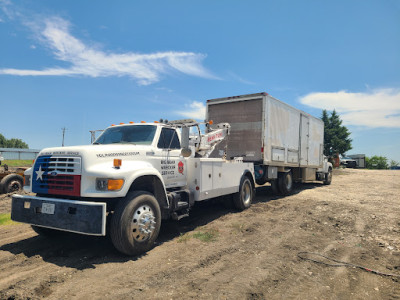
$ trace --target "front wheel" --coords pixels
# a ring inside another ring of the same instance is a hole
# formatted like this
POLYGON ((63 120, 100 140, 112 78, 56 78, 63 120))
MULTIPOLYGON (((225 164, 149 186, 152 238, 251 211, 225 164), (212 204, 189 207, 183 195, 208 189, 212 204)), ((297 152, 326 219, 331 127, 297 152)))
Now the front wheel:
POLYGON ((246 209, 250 207, 254 196, 254 192, 253 185, 250 180, 248 176, 244 176, 241 180, 238 193, 234 194, 233 199, 233 203, 236 209, 242 210, 246 209))
POLYGON ((151 249, 154 245, 154 243, 158 236, 161 224, 161 213, 159 205, 157 201, 153 195, 147 192, 141 191, 137 191, 128 193, 126 197, 118 203, 111 220, 111 224, 110 233, 112 242, 117 250, 127 255, 139 255, 151 249))
POLYGON ((332 181, 332 170, 333 169, 329 168, 328 173, 325 174, 325 180, 323 182, 324 185, 330 185, 332 181))

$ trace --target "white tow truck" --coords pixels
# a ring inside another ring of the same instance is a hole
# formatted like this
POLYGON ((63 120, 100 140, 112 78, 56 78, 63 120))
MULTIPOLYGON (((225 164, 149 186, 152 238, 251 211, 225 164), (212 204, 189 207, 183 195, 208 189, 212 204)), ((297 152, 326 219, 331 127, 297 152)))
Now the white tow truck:
POLYGON ((192 128, 200 130, 199 123, 193 120, 179 120, 171 122, 124 124, 109 127, 100 135, 92 145, 43 149, 39 154, 33 166, 25 172, 25 191, 36 193, 36 196, 13 195, 11 216, 12 220, 30 224, 37 233, 44 235, 54 234, 58 230, 98 236, 106 235, 106 222, 110 222, 109 231, 114 246, 121 252, 128 255, 140 254, 150 249, 154 244, 160 230, 161 220, 171 218, 177 220, 188 215, 190 209, 195 202, 226 195, 232 195, 232 200, 236 208, 242 210, 250 207, 255 191, 254 167, 252 163, 244 163, 241 158, 226 159, 222 158, 208 158, 209 153, 229 134, 230 126, 226 123, 218 124, 206 134, 189 135, 192 128))
POLYGON ((207 119, 217 121, 215 126, 211 121, 205 122, 206 134, 200 132, 200 123, 193 120, 179 120, 170 122, 138 123, 121 124, 108 127, 91 145, 45 149, 40 152, 32 168, 25 171, 24 190, 37 196, 13 195, 11 218, 15 221, 31 224, 33 229, 40 234, 51 235, 59 230, 91 235, 106 236, 106 224, 114 246, 121 252, 128 255, 140 254, 152 248, 160 230, 161 220, 168 219, 178 220, 188 215, 190 209, 196 202, 224 196, 240 211, 250 207, 254 196, 256 184, 263 185, 269 182, 277 193, 284 195, 291 193, 294 181, 300 182, 321 181, 325 184, 330 184, 332 179, 332 165, 323 158, 323 122, 264 93, 207 100, 207 119))

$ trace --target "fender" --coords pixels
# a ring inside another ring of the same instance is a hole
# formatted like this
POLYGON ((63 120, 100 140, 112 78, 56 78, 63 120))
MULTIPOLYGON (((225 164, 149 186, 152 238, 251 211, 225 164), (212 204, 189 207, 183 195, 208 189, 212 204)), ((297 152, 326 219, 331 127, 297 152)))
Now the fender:
POLYGON ((164 193, 166 198, 165 183, 159 171, 149 162, 136 160, 137 161, 124 161, 123 165, 118 169, 111 167, 109 162, 94 165, 89 168, 82 174, 81 195, 83 197, 112 198, 125 197, 134 181, 138 178, 144 176, 155 176, 159 179, 163 186, 164 193), (122 179, 125 181, 123 187, 118 191, 98 191, 95 187, 97 178, 122 179))

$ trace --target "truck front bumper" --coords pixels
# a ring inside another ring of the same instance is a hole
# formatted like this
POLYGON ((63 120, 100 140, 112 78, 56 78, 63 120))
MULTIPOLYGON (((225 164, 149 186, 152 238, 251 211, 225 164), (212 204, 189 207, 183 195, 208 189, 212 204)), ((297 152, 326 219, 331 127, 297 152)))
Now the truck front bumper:
POLYGON ((78 233, 82 234, 102 236, 106 235, 106 203, 80 201, 63 199, 48 198, 32 196, 13 195, 12 200, 11 219, 15 221, 53 229, 78 233))

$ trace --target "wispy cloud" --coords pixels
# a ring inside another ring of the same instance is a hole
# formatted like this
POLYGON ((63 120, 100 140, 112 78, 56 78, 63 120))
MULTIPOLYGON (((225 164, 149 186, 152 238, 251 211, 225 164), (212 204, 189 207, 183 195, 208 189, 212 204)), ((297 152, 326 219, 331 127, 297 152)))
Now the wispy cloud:
POLYGON ((341 91, 332 93, 312 93, 300 98, 300 102, 306 105, 317 108, 330 110, 334 109, 339 112, 344 123, 348 125, 364 126, 372 128, 384 127, 389 128, 400 128, 400 89, 379 89, 364 93, 353 93, 345 91, 341 91))
POLYGON ((228 74, 228 76, 232 78, 235 81, 237 81, 244 84, 249 85, 255 85, 255 83, 251 81, 245 79, 241 77, 235 73, 231 71, 229 71, 228 74))
POLYGON ((6 75, 27 76, 80 76, 97 77, 120 76, 128 76, 134 79, 140 84, 144 85, 153 83, 159 81, 163 75, 178 71, 185 74, 195 76, 212 79, 218 79, 202 65, 202 61, 205 59, 206 55, 192 52, 179 52, 173 51, 142 54, 132 52, 118 53, 106 52, 79 39, 72 35, 70 30, 71 24, 64 19, 57 17, 51 17, 39 22, 23 21, 35 30, 37 41, 42 45, 50 49, 56 59, 70 64, 68 68, 62 67, 50 67, 39 70, 25 69, 16 69, 10 68, 4 69, 0 69, 0 74, 6 75))
POLYGON ((205 120, 206 109, 205 105, 202 102, 194 101, 193 102, 184 106, 184 110, 182 111, 176 111, 175 113, 182 116, 187 118, 199 120, 205 120))

